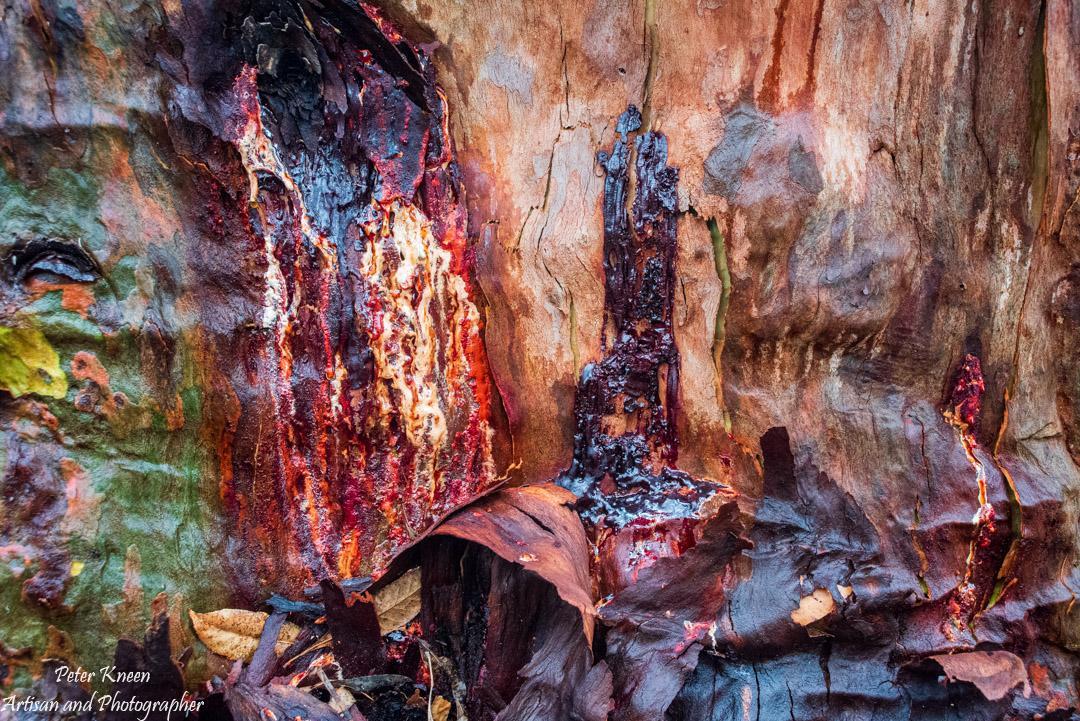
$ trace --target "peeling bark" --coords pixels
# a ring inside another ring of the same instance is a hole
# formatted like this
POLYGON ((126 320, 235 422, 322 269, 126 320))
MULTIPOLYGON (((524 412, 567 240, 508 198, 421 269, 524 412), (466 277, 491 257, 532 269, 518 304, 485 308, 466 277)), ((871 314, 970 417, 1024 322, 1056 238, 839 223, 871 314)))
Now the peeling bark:
POLYGON ((1080 320, 1080 14, 1067 0, 835 4, 817 0, 648 0, 635 4, 387 1, 376 7, 345 0, 149 0, 132 5, 30 0, 0 9, 0 418, 4 433, 0 515, 0 679, 38 688, 64 629, 69 661, 157 668, 160 698, 217 675, 216 709, 252 719, 267 709, 331 719, 345 699, 313 671, 336 664, 338 688, 377 689, 347 713, 427 715, 436 695, 473 719, 1073 718, 1079 705, 1080 375, 1075 346, 1080 320), (276 624, 291 613, 309 647, 279 659, 269 645, 241 677, 191 647, 184 608, 254 607, 270 598, 276 624), (422 577, 420 624, 383 638, 370 597, 411 565, 422 577), (304 692, 273 675, 301 658, 304 692), (146 649, 118 638, 144 632, 146 649))

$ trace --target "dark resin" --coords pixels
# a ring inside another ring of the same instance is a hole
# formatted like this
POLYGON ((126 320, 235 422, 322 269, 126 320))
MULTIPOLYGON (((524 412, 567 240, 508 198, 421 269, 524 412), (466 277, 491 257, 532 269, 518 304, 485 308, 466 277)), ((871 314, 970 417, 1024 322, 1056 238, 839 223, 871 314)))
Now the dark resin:
POLYGON ((614 528, 696 517, 702 503, 718 489, 716 484, 697 480, 675 467, 678 451, 676 421, 679 380, 679 356, 672 330, 677 224, 678 169, 667 166, 667 138, 651 130, 640 134, 641 115, 632 105, 620 117, 616 127, 618 136, 611 151, 598 153, 598 161, 606 173, 603 205, 604 227, 605 316, 602 359, 583 368, 575 403, 574 460, 558 482, 579 496, 579 510, 586 523, 614 528), (631 214, 627 211, 631 161, 634 165, 636 185, 631 214))

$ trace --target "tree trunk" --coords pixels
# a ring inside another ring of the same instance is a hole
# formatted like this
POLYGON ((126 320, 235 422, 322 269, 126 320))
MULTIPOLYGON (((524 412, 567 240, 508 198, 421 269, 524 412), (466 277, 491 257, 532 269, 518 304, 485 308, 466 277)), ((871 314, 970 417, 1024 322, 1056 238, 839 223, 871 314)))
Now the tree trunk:
MULTIPOLYGON (((150 597, 168 593, 174 656, 196 641, 184 624, 188 608, 259 607, 271 593, 325 604, 340 666, 363 656, 364 676, 399 663, 393 654, 365 654, 344 629, 374 624, 347 596, 367 574, 377 595, 408 566, 422 567, 422 635, 462 683, 427 679, 469 719, 564 719, 1071 718, 1080 706, 1080 356, 1080 11, 1069 0, 884 2, 644 0, 644 4, 392 1, 376 9, 346 0, 140 2, 127 9, 102 3, 26 0, 0 12, 0 253, 0 412, 6 433, 0 549, 6 619, 0 622, 0 662, 8 684, 31 686, 49 657, 97 668, 112 660, 117 639, 163 621, 150 597)), ((235 715, 285 702, 265 683, 235 701, 250 676, 225 694, 235 715)), ((223 661, 197 644, 187 684, 228 672, 223 661)))

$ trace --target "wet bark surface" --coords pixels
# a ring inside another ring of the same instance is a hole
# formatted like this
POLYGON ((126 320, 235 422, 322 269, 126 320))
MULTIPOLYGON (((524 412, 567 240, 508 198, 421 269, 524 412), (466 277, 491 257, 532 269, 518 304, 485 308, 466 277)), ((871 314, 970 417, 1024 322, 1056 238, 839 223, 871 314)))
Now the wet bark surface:
MULTIPOLYGON (((0 10, 0 206, 0 418, 4 425, 0 558, 8 617, 0 626, 4 684, 42 684, 56 659, 153 671, 155 699, 213 677, 207 716, 428 718, 435 695, 471 719, 1075 718, 1080 700, 1078 391, 1080 126, 1080 15, 1068 1, 887 3, 645 1, 642 5, 497 3, 481 13, 467 3, 204 0, 112 6, 33 0, 0 10), (182 622, 189 608, 262 607, 273 608, 255 655, 231 669, 200 647, 182 622), (420 567, 419 622, 383 635, 373 600, 407 570, 420 567), (285 654, 274 645, 286 615, 301 630, 285 654)), ((43 692, 74 698, 85 690, 53 684, 43 692)))

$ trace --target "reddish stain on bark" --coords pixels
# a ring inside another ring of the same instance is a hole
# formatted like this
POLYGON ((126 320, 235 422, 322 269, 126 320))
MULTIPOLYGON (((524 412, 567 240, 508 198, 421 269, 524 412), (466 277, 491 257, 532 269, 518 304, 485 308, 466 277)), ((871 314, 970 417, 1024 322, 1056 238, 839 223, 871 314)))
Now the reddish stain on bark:
POLYGON ((974 529, 961 581, 949 596, 946 604, 948 618, 942 629, 950 636, 953 628, 965 629, 987 604, 1008 545, 1008 540, 996 523, 997 513, 990 501, 986 465, 973 430, 979 418, 982 397, 986 388, 979 358, 971 353, 965 355, 954 375, 945 416, 958 432, 963 447, 974 472, 978 489, 978 507, 972 520, 974 529))
POLYGON ((790 0, 780 0, 775 12, 777 20, 776 27, 771 40, 772 50, 772 56, 762 82, 762 87, 758 95, 758 106, 773 111, 777 110, 780 100, 780 80, 783 50, 785 42, 784 35, 787 23, 788 8, 790 0))
POLYGON ((981 408, 982 396, 986 388, 979 358, 972 354, 966 354, 954 377, 950 392, 949 407, 959 420, 971 427, 976 424, 981 408))
POLYGON ((396 550, 493 483, 491 404, 493 399, 472 282, 463 194, 450 137, 445 103, 427 58, 373 13, 331 9, 307 20, 287 4, 273 17, 244 23, 241 41, 262 53, 243 58, 213 120, 241 167, 216 165, 205 180, 206 220, 222 236, 238 235, 262 289, 252 335, 233 349, 245 370, 243 378, 230 371, 240 410, 221 427, 222 494, 242 557, 237 560, 241 585, 255 593, 262 587, 379 572, 396 550), (257 58, 276 53, 272 72, 257 58))

